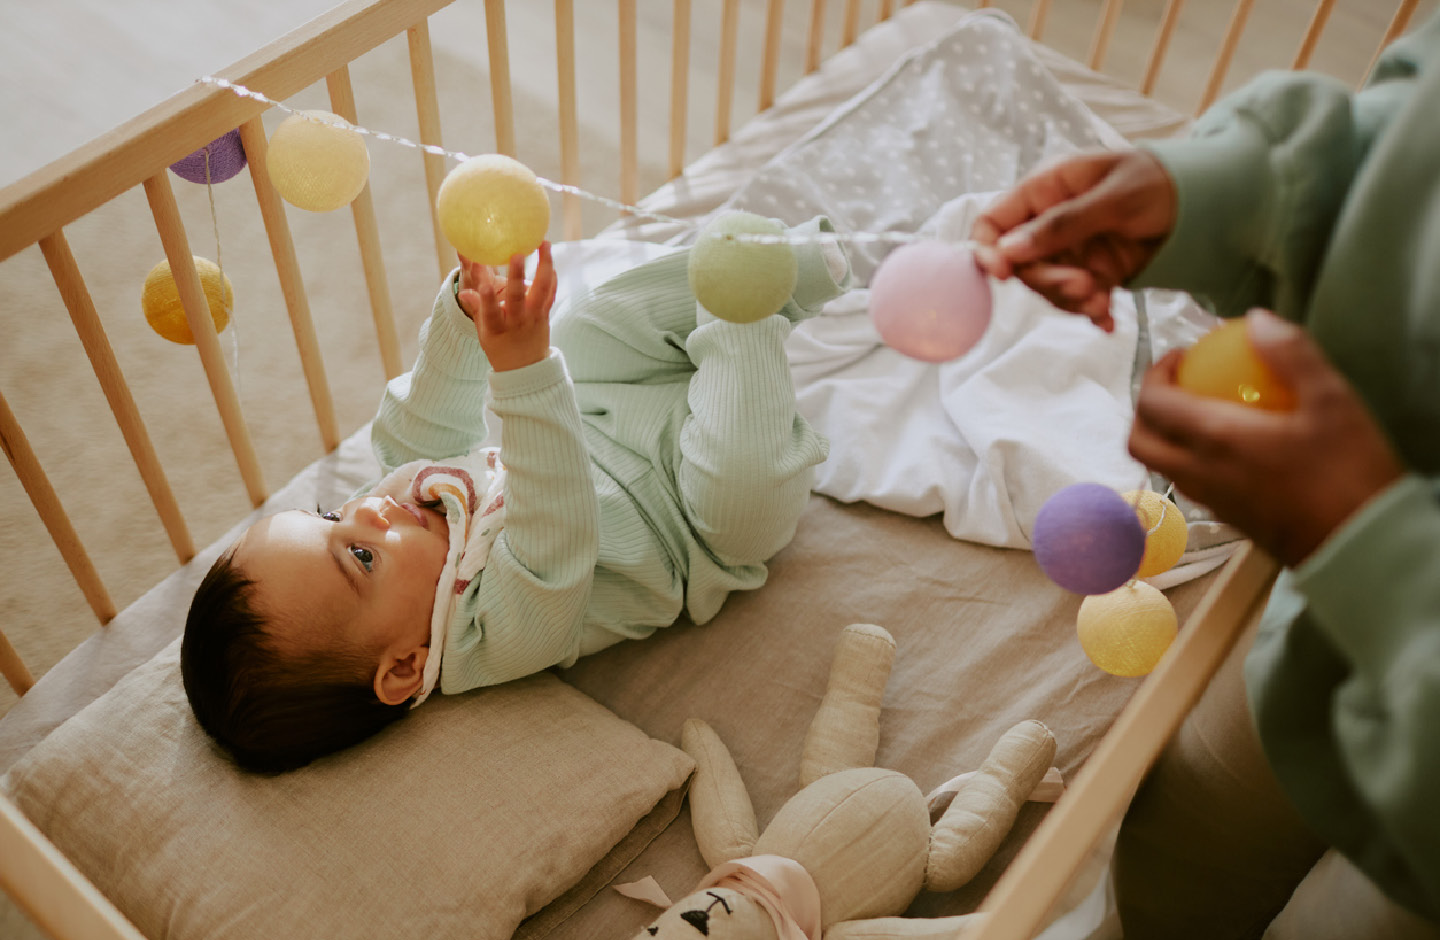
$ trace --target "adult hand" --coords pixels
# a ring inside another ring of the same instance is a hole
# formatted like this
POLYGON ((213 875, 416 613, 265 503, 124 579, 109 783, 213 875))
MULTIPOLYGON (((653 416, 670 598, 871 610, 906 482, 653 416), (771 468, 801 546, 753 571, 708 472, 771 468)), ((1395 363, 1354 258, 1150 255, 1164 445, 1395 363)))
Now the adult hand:
POLYGON ((1297 566, 1369 499, 1399 479, 1406 471, 1390 442, 1345 378, 1330 365, 1319 348, 1302 329, 1268 312, 1251 311, 1246 329, 1258 355, 1295 394, 1296 409, 1280 413, 1192 395, 1176 385, 1176 370, 1183 351, 1174 350, 1149 369, 1141 389, 1129 443, 1131 455, 1172 480, 1181 492, 1212 509, 1218 518, 1235 526, 1284 565, 1297 566))
POLYGON ((1014 276, 1061 309, 1087 316, 1108 333, 1115 327, 1110 312, 1110 292, 1143 269, 1176 223, 1177 198, 1173 181, 1155 156, 1141 149, 1073 156, 1033 173, 985 210, 973 224, 971 238, 978 243, 975 254, 978 265, 989 275, 1002 279, 1014 276))
POLYGON ((528 286, 524 277, 525 256, 517 254, 510 259, 507 276, 493 274, 488 267, 460 256, 461 278, 458 298, 461 308, 475 324, 478 339, 494 371, 506 371, 523 367, 542 360, 549 351, 549 316, 556 292, 557 282, 552 265, 550 244, 541 242, 534 280, 528 286))

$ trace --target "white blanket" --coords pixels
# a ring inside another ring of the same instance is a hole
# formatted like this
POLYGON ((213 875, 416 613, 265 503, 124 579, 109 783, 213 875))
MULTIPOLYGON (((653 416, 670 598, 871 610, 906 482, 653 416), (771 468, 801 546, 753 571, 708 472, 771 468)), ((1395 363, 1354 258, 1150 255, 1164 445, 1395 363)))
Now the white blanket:
MULTIPOLYGON (((916 362, 882 345, 867 316, 868 290, 856 289, 798 328, 788 344, 802 413, 831 441, 831 457, 821 468, 817 490, 841 500, 863 500, 910 515, 943 514, 945 528, 958 538, 1006 547, 1029 548, 1029 531, 1041 505, 1060 488, 1079 481, 1099 482, 1122 490, 1157 484, 1126 452, 1135 382, 1142 368, 1167 347, 1192 342, 1215 321, 1182 294, 1115 295, 1116 332, 1105 335, 1084 319, 1062 313, 1016 282, 994 284, 993 323, 978 345, 958 360, 938 365, 916 362)), ((1044 162, 1078 150, 1126 146, 1122 138, 1062 89, 1009 18, 991 13, 968 16, 932 43, 912 53, 810 133, 767 163, 725 206, 779 218, 788 224, 825 213, 842 233, 918 233, 952 241, 965 240, 974 216, 998 193, 1044 162)), ((894 241, 859 241, 849 245, 858 284, 866 285, 894 241)), ((1191 547, 1203 547, 1234 535, 1202 524, 1191 547)))

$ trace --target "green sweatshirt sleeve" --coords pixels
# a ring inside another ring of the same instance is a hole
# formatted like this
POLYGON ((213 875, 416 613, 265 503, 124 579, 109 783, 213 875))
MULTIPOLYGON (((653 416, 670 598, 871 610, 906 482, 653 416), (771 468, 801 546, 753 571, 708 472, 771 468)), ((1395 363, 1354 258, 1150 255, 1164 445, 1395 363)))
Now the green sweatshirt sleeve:
POLYGON ((1369 805, 1419 884, 1440 885, 1440 814, 1435 807, 1436 781, 1440 779, 1440 727, 1433 719, 1440 711, 1440 552, 1440 506, 1435 482, 1411 475, 1370 501, 1295 572, 1295 584, 1307 601, 1312 619, 1350 666, 1350 673, 1338 686, 1332 717, 1335 736, 1352 782, 1369 805))
POLYGON ((459 307, 452 287, 459 270, 451 274, 438 293, 430 318, 421 326, 418 355, 412 370, 389 381, 372 426, 372 448, 385 473, 415 459, 441 459, 467 453, 484 439, 487 431, 484 409, 486 389, 491 369, 478 341, 473 324, 459 307))
POLYGON ((1315 73, 1267 72, 1236 94, 1217 103, 1194 125, 1191 138, 1145 142, 1176 182, 1177 224, 1148 267, 1129 286, 1181 289, 1209 302, 1221 316, 1237 316, 1254 307, 1264 307, 1297 321, 1306 306, 1333 227, 1357 170, 1379 129, 1408 96, 1411 87, 1402 70, 1356 94, 1337 80, 1315 73))
POLYGON ((457 606, 447 643, 441 679, 442 692, 451 693, 526 676, 558 663, 569 665, 576 660, 599 551, 599 510, 576 399, 559 352, 554 349, 546 359, 529 367, 491 374, 492 407, 503 423, 501 459, 507 469, 504 527, 492 549, 486 568, 457 606))

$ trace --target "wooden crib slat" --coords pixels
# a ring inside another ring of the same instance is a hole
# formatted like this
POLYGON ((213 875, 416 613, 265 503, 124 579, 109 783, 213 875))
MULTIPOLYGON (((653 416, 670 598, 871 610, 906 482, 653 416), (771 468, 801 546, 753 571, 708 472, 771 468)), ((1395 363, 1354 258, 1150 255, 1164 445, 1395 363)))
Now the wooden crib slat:
POLYGON ((1051 908, 1103 833, 1119 818, 1150 765, 1183 720, 1239 636, 1261 613, 1279 567, 1268 555, 1246 543, 1231 558, 1158 665, 1136 691, 1062 797, 1020 851, 980 906, 989 916, 960 935, 966 940, 1028 940, 1039 930, 1051 908))
POLYGON ((1088 63, 1090 68, 1097 71, 1101 69, 1118 21, 1123 0, 1106 0, 1092 43, 1088 63))
POLYGON ((257 117, 242 124, 239 130, 250 168, 250 175, 266 232, 305 378, 323 447, 327 454, 339 445, 339 432, 334 406, 291 232, 281 199, 271 183, 267 168, 268 144, 261 119, 257 117))
MULTIPOLYGON (((578 111, 576 97, 576 83, 573 0, 555 0, 559 132, 562 163, 562 182, 574 186, 580 186, 578 111)), ((580 198, 575 194, 565 193, 562 200, 564 238, 568 240, 579 239, 583 233, 580 198)))
POLYGON ((723 5, 718 69, 715 145, 724 144, 729 138, 737 46, 739 0, 725 0, 723 5))
POLYGON ((1052 0, 1038 0, 1032 10, 1031 18, 1027 28, 1027 35, 1036 42, 1041 39, 1046 23, 1052 0))
POLYGON ((758 110, 762 112, 769 109, 774 101, 776 80, 783 24, 783 0, 767 0, 766 29, 762 58, 762 66, 758 106, 758 110))
POLYGON ((877 22, 883 22, 891 17, 893 13, 893 5, 892 0, 881 0, 877 16, 877 22))
POLYGON ((804 65, 804 70, 807 75, 815 71, 819 66, 821 59, 824 17, 826 5, 826 0, 812 0, 812 4, 804 65))
MULTIPOLYGON (((398 339, 379 237, 379 232, 369 180, 350 206, 355 226, 366 284, 384 372, 387 380, 398 376, 403 370, 398 339)), ((343 66, 326 77, 332 108, 335 113, 354 124, 359 124, 348 66, 343 66)))
POLYGON ((1308 24, 1300 46, 1295 57, 1290 66, 1291 70, 1301 70, 1306 68, 1330 16, 1335 0, 1320 0, 1316 7, 1308 24))
POLYGON ((108 623, 116 615, 116 609, 60 502, 4 396, 0 393, 0 442, 18 478, 95 615, 102 624, 108 623))
POLYGON ((8 797, 0 796, 0 887, 15 900, 31 920, 55 940, 146 940, 143 936, 23 814, 8 797))
POLYGON ((1197 115, 1206 110, 1218 96, 1239 40, 1244 31, 1254 0, 1239 0, 1226 33, 1222 47, 1216 58, 1199 106, 1196 111, 1197 115))
POLYGON ((691 25, 691 0, 674 0, 673 8, 670 128, 668 178, 677 177, 683 172, 688 98, 689 52, 691 25))
POLYGON ((858 36, 859 12, 859 0, 847 0, 842 23, 841 48, 846 48, 853 44, 858 36))
POLYGON ((57 232, 39 241, 42 252, 116 421, 180 563, 187 563, 196 553, 190 534, 104 330, 90 294, 63 232, 57 232))
POLYGON ((516 156, 514 132, 513 106, 504 0, 485 0, 485 12, 488 54, 497 152, 511 156, 516 156))
POLYGON ((638 157, 637 84, 636 68, 637 50, 637 22, 635 0, 619 0, 619 55, 620 59, 619 96, 621 174, 620 186, 622 202, 633 205, 638 199, 638 157))
POLYGON ((34 684, 34 678, 2 631, 0 631, 0 671, 13 691, 18 696, 24 696, 34 684))
POLYGON ((258 508, 267 495, 259 465, 231 378, 228 372, 213 323, 194 263, 167 171, 163 170, 147 179, 144 184, 147 197, 210 388, 252 505, 258 508))
MULTIPOLYGON (((430 146, 443 146, 432 48, 427 20, 422 20, 407 30, 407 39, 412 81, 415 94, 420 143, 430 146)), ((445 158, 438 154, 422 152, 429 202, 429 209, 440 277, 444 277, 454 265, 454 255, 440 224, 436 207, 439 189, 445 175, 445 158)))
MULTIPOLYGON (((176 161, 263 112, 267 106, 224 89, 197 83, 73 152, 22 179, 0 189, 0 260, 5 259, 141 183, 176 161)), ((282 101, 454 0, 394 0, 379 5, 368 0, 348 0, 222 71, 220 75, 282 101)))
POLYGON ((1141 85, 1142 94, 1150 95, 1158 78, 1159 71, 1173 34, 1184 0, 1168 0, 1157 34, 1149 55, 1141 85))
POLYGON ((1371 73, 1380 55, 1388 45, 1403 34, 1420 0, 1402 0, 1370 62, 1366 69, 1365 78, 1371 73))

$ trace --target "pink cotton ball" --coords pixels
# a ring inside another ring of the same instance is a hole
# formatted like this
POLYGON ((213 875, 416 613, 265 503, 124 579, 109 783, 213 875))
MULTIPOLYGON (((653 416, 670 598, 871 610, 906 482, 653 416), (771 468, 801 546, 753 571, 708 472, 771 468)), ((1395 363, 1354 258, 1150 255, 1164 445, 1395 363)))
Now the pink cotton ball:
POLYGON ((904 245, 889 253, 876 271, 870 287, 870 316, 881 338, 888 346, 914 359, 936 363, 955 359, 969 351, 980 340, 990 323, 992 306, 989 282, 965 246, 937 241, 922 241, 904 245))

